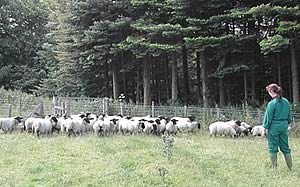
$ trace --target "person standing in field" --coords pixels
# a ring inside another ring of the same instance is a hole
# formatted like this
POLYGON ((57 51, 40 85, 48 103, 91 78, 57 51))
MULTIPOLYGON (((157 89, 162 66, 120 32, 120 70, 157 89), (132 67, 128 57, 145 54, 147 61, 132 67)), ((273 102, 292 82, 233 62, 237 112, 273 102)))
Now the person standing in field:
POLYGON ((267 138, 268 144, 268 148, 273 169, 277 167, 277 160, 278 146, 284 155, 287 166, 291 171, 292 167, 292 162, 291 151, 289 147, 288 138, 288 126, 291 122, 291 113, 290 104, 288 100, 282 96, 282 88, 276 84, 273 83, 265 87, 272 99, 268 104, 265 113, 263 121, 263 125, 264 129, 262 135, 264 138, 266 135, 266 130, 268 130, 267 138))

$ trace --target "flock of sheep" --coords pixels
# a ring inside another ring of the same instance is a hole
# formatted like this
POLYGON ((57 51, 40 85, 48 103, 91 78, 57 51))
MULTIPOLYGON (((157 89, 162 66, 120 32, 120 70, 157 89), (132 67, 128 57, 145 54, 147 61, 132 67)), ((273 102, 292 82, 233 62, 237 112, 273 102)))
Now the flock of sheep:
MULTIPOLYGON (((4 133, 11 132, 19 128, 22 130, 32 133, 39 137, 42 134, 52 134, 53 132, 64 133, 69 136, 73 135, 77 136, 85 133, 92 132, 99 136, 104 135, 120 133, 125 134, 152 134, 161 135, 165 133, 174 135, 178 132, 193 132, 196 128, 201 129, 200 123, 193 118, 173 117, 169 119, 162 117, 157 117, 157 118, 149 116, 141 117, 133 117, 118 115, 111 116, 103 115, 98 116, 91 113, 81 113, 76 115, 57 117, 59 116, 50 115, 43 118, 36 118, 30 117, 24 120, 20 117, 4 118, 0 118, 0 128, 4 133)), ((244 122, 231 120, 226 122, 218 121, 209 125, 209 131, 210 135, 230 136, 232 137, 249 135, 251 134, 255 136, 261 135, 262 130, 262 126, 257 126, 253 127, 244 122)))

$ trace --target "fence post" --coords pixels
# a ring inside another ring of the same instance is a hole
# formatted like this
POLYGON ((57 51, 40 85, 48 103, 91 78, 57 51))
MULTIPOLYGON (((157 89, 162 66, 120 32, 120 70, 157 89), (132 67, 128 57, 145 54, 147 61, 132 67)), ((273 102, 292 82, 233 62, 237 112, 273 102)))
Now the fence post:
POLYGON ((65 101, 62 101, 61 104, 60 116, 62 116, 65 112, 65 108, 66 104, 65 106, 65 101))
POLYGON ((184 105, 184 117, 188 116, 187 115, 187 105, 184 105))
POLYGON ((102 98, 102 114, 105 114, 105 98, 102 98))
POLYGON ((21 98, 23 97, 19 97, 19 114, 21 117, 22 113, 22 109, 21 106, 22 108, 22 104, 21 100, 22 102, 21 98))
POLYGON ((71 109, 70 108, 71 104, 70 103, 70 99, 68 99, 66 105, 66 109, 65 113, 67 117, 70 117, 71 113, 70 114, 71 109))
POLYGON ((120 102, 120 112, 123 117, 123 102, 120 102))
POLYGON ((8 117, 11 117, 12 115, 12 104, 9 104, 8 113, 8 117))
POLYGON ((152 101, 152 111, 151 114, 153 118, 154 116, 154 101, 152 101))
POLYGON ((58 102, 56 97, 54 96, 53 97, 52 107, 53 107, 52 113, 55 114, 56 114, 56 111, 55 106, 57 106, 58 102))
POLYGON ((220 108, 217 108, 217 117, 219 121, 220 118, 220 108))

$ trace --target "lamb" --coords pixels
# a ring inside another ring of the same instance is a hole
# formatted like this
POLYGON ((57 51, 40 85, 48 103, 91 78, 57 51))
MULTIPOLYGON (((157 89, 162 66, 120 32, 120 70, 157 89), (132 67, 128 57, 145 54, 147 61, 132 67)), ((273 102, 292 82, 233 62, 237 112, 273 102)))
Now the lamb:
POLYGON ((70 137, 71 133, 75 134, 74 135, 78 134, 76 135, 82 135, 85 131, 86 133, 86 128, 87 124, 91 123, 90 122, 88 118, 84 117, 85 118, 75 119, 67 119, 65 126, 66 124, 66 131, 69 137, 70 137))
POLYGON ((237 135, 235 129, 234 131, 233 127, 225 123, 221 124, 219 124, 217 128, 217 130, 218 134, 227 136, 231 136, 233 138, 237 135))
POLYGON ((166 132, 169 134, 176 135, 178 128, 177 129, 177 124, 176 124, 178 120, 176 119, 171 119, 166 125, 166 132))
POLYGON ((248 133, 247 129, 243 126, 242 125, 238 127, 236 131, 237 136, 243 136, 248 134, 248 133))
POLYGON ((201 129, 200 123, 196 121, 192 121, 192 122, 187 123, 187 131, 189 132, 193 132, 193 130, 197 128, 200 129, 201 129))
POLYGON ((86 116, 89 120, 90 122, 91 123, 87 124, 86 129, 86 131, 92 131, 93 129, 93 125, 97 120, 98 117, 96 117, 98 116, 92 113, 87 113, 86 116))
POLYGON ((66 132, 66 125, 67 119, 71 119, 69 118, 68 118, 65 116, 58 118, 58 121, 55 127, 54 126, 54 130, 57 130, 59 134, 60 130, 62 133, 66 132))
POLYGON ((130 120, 128 126, 128 132, 133 135, 133 134, 137 134, 141 132, 141 125, 144 124, 140 121, 132 120, 130 120))
POLYGON ((251 131, 252 135, 255 136, 261 136, 264 128, 262 128, 264 127, 260 125, 258 126, 254 126, 252 130, 251 131))
POLYGON ((159 118, 161 119, 156 119, 155 121, 157 125, 157 134, 159 135, 164 134, 165 130, 166 130, 166 126, 167 122, 164 118, 159 118))
POLYGON ((157 126, 156 122, 155 124, 153 120, 149 120, 149 121, 142 120, 141 122, 141 126, 142 132, 146 134, 155 133, 157 130, 157 126))
POLYGON ((236 132, 232 126, 233 123, 230 120, 230 123, 226 122, 217 121, 219 122, 215 122, 209 125, 209 128, 210 136, 215 135, 215 137, 218 133, 219 135, 223 135, 227 136, 228 135, 233 137, 236 136, 236 132))
POLYGON ((40 136, 40 134, 48 134, 52 133, 52 130, 53 126, 56 126, 56 124, 58 121, 56 117, 55 116, 51 116, 53 117, 50 117, 46 119, 35 119, 32 125, 32 129, 34 133, 38 136, 40 136))
POLYGON ((104 121, 102 120, 98 120, 93 124, 93 128, 95 135, 99 135, 98 136, 102 133, 100 132, 103 132, 104 121))
POLYGON ((19 122, 20 124, 22 117, 16 116, 18 117, 4 118, 0 118, 0 130, 1 128, 4 133, 10 132, 10 133, 14 130, 15 130, 19 122))
POLYGON ((241 121, 237 120, 238 121, 232 120, 224 122, 228 125, 230 125, 236 132, 238 129, 241 125, 241 121))
POLYGON ((192 121, 188 118, 177 117, 174 117, 170 119, 173 120, 173 119, 177 120, 176 124, 179 132, 184 132, 188 130, 188 125, 186 125, 192 121))
POLYGON ((129 121, 128 117, 124 118, 120 118, 119 121, 119 131, 123 134, 125 134, 129 132, 129 129, 128 129, 130 121, 129 121))
POLYGON ((117 127, 117 121, 120 119, 115 119, 103 118, 103 120, 100 120, 102 119, 96 121, 93 125, 93 129, 96 135, 104 134, 107 135, 111 132, 111 133, 115 133, 114 132, 117 127))
POLYGON ((191 117, 187 118, 178 117, 174 117, 170 119, 175 119, 179 121, 176 123, 179 131, 182 132, 192 132, 197 126, 200 130, 201 127, 199 122, 194 121, 195 119, 191 117))
POLYGON ((34 121, 38 118, 30 117, 26 119, 25 122, 25 129, 28 133, 33 132, 32 127, 32 126, 34 122, 34 121))

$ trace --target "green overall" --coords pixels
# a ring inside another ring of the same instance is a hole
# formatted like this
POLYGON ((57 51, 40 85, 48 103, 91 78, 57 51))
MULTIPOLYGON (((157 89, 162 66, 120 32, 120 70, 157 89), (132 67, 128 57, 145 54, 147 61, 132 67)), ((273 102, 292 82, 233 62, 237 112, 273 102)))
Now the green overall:
POLYGON ((268 130, 268 134, 267 136, 269 153, 272 155, 276 155, 278 151, 278 147, 280 148, 281 152, 285 155, 289 155, 291 151, 289 147, 288 140, 288 126, 291 122, 291 118, 290 105, 289 101, 286 98, 282 97, 281 99, 275 98, 273 99, 268 103, 263 122, 263 127, 268 130))

